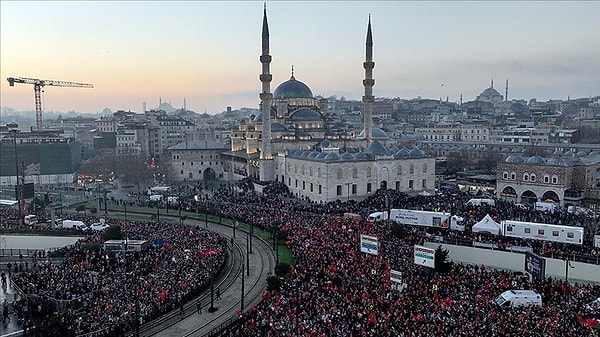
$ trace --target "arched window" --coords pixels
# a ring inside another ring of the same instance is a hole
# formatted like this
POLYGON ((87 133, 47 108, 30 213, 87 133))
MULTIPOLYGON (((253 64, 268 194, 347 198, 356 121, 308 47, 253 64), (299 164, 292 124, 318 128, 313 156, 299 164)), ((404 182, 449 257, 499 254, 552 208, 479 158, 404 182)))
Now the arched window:
POLYGON ((369 178, 371 178, 372 174, 371 169, 371 167, 367 167, 366 173, 366 177, 369 178))
POLYGON ((358 171, 356 167, 353 168, 352 177, 354 178, 358 178, 358 171))
POLYGON ((428 167, 427 168, 427 163, 423 163, 423 173, 427 173, 428 167))
POLYGON ((309 176, 311 176, 312 178, 313 174, 313 170, 312 166, 309 166, 309 176))
POLYGON ((321 178, 321 168, 319 168, 321 167, 317 168, 317 177, 320 178, 321 178))
POLYGON ((414 164, 411 163, 409 167, 409 174, 414 174, 414 164))
POLYGON ((337 179, 342 179, 343 177, 343 173, 341 168, 338 168, 337 171, 337 179))
POLYGON ((400 176, 402 175, 402 171, 403 171, 402 165, 398 165, 397 170, 397 175, 400 176))
POLYGON ((544 183, 548 183, 550 182, 550 178, 549 175, 545 174, 547 175, 544 175, 544 183))
POLYGON ((511 180, 516 180, 516 173, 515 172, 511 172, 510 177, 511 175, 511 180))
POLYGON ((504 171, 503 174, 503 179, 507 180, 509 176, 508 172, 504 171))
POLYGON ((305 173, 305 167, 303 164, 301 167, 301 174, 304 175, 305 173))
POLYGON ((531 182, 535 182, 536 180, 536 175, 532 173, 530 176, 530 180, 531 182))
POLYGON ((529 181, 529 175, 528 173, 524 173, 523 176, 523 180, 525 181, 529 181))
POLYGON ((552 184, 558 184, 558 176, 554 175, 552 177, 552 184))

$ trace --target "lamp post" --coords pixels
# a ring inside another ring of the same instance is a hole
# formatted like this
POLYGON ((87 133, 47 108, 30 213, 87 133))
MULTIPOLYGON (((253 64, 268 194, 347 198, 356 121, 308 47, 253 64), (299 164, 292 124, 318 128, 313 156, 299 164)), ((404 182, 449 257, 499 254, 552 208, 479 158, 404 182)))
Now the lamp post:
POLYGON ((214 306, 214 275, 211 275, 211 302, 210 306, 207 310, 212 313, 218 310, 219 309, 214 306))
POLYGON ((568 276, 569 270, 570 268, 574 268, 576 267, 572 266, 569 259, 568 252, 566 252, 565 267, 565 275, 566 289, 565 293, 566 297, 566 302, 569 302, 570 286, 569 287, 568 276))
POLYGON ((241 275, 241 302, 240 313, 243 313, 244 307, 244 280, 245 282, 244 271, 245 266, 246 265, 242 264, 241 275))

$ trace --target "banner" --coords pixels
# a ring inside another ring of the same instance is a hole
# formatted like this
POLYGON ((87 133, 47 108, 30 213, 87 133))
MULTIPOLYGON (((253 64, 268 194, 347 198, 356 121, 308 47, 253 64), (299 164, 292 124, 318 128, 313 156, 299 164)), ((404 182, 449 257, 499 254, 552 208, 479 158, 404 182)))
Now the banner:
POLYGON ((366 235, 361 235, 360 240, 360 251, 366 253, 373 255, 378 255, 378 239, 375 237, 370 236, 366 235))
POLYGON ((390 270, 390 281, 394 282, 395 283, 402 283, 402 272, 394 270, 390 270))
POLYGON ((531 274, 535 278, 542 281, 545 277, 545 259, 542 257, 530 252, 526 252, 525 257, 525 271, 531 274))
POLYGON ((414 264, 425 266, 431 268, 435 268, 435 250, 426 247, 415 245, 414 248, 414 264))

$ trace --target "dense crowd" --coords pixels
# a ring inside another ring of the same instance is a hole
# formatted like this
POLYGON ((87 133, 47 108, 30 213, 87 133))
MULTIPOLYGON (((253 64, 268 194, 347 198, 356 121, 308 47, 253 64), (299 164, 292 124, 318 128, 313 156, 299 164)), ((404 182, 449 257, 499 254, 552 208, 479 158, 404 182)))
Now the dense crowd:
MULTIPOLYGON (((225 186, 203 193, 195 187, 188 191, 202 196, 201 200, 181 199, 177 205, 164 200, 110 200, 120 204, 203 211, 242 221, 266 229, 278 227, 296 258, 289 280, 277 291, 266 292, 261 303, 242 315, 243 324, 229 335, 233 336, 383 336, 450 336, 454 337, 481 336, 592 336, 599 334, 577 321, 576 314, 586 314, 585 304, 600 296, 600 284, 569 283, 556 279, 530 281, 521 274, 473 265, 454 264, 448 273, 440 273, 412 263, 412 246, 432 237, 496 243, 500 247, 523 245, 553 256, 569 253, 598 256, 600 251, 591 244, 591 236, 599 233, 596 221, 561 210, 551 213, 526 210, 498 199, 495 206, 466 206, 472 195, 465 193, 413 196, 389 190, 379 190, 366 200, 328 203, 316 203, 292 198, 284 185, 276 183, 264 187, 262 194, 252 192, 252 181, 244 180, 235 188, 225 186), (498 220, 516 220, 580 226, 585 227, 585 244, 581 246, 484 236, 471 233, 468 229, 487 214, 498 220), (467 231, 459 232, 428 228, 397 226, 391 230, 381 223, 366 227, 363 220, 342 215, 347 213, 366 214, 387 208, 444 211, 463 216, 467 231), (542 295, 544 306, 508 308, 495 306, 490 301, 507 289, 534 289, 542 295), (359 238, 362 233, 388 239, 382 243, 378 257, 358 252, 359 238), (391 268, 402 273, 402 290, 398 289, 390 280, 391 268)), ((66 299, 92 293, 93 299, 81 305, 93 315, 81 319, 72 309, 45 321, 51 327, 66 325, 69 331, 117 331, 125 328, 122 312, 132 312, 134 295, 139 296, 144 320, 150 319, 173 307, 186 292, 180 289, 181 284, 200 284, 203 276, 196 273, 182 281, 178 272, 191 270, 181 252, 173 259, 176 249, 165 254, 163 249, 152 250, 149 254, 131 259, 117 255, 108 257, 83 251, 76 245, 66 264, 75 270, 58 272, 49 266, 36 269, 37 274, 23 273, 21 283, 26 291, 34 289, 43 296, 66 299), (93 286, 92 273, 102 273, 101 281, 99 286, 93 286), (132 279, 142 279, 136 292, 132 279), (46 284, 41 281, 48 277, 57 279, 46 284), (168 273, 154 273, 167 267, 168 273), (164 302, 160 294, 167 288, 164 302), (109 290, 114 291, 116 296, 111 298, 109 290)), ((123 224, 129 239, 147 237, 142 229, 150 228, 150 234, 161 230, 153 224, 133 224, 131 229, 123 224)), ((220 260, 201 260, 209 262, 196 270, 206 272, 214 270, 220 260)), ((220 241, 199 229, 190 229, 202 237, 220 241)), ((175 224, 169 230, 183 235, 176 240, 188 239, 175 224)))
POLYGON ((24 295, 14 303, 15 311, 26 327, 31 320, 36 322, 36 333, 46 336, 74 336, 78 335, 99 336, 113 336, 131 328, 136 309, 141 323, 162 315, 196 296, 223 265, 227 251, 227 241, 216 234, 201 228, 186 225, 112 220, 119 225, 126 240, 146 240, 152 242, 156 239, 162 239, 159 246, 150 245, 148 250, 136 252, 110 251, 99 249, 102 241, 102 234, 91 234, 66 249, 65 258, 61 264, 39 263, 33 271, 16 273, 11 279, 24 295), (37 314, 31 315, 33 307, 37 314))
MULTIPOLYGON (((234 199, 235 203, 223 203, 220 209, 225 215, 248 220, 259 226, 278 226, 279 230, 286 232, 287 243, 292 250, 296 259, 290 277, 281 290, 266 293, 262 302, 242 316, 243 324, 237 330, 230 332, 230 336, 498 336, 590 336, 597 332, 579 322, 575 315, 586 313, 585 304, 600 296, 600 284, 569 283, 552 278, 531 282, 521 274, 473 265, 454 264, 450 272, 443 274, 413 264, 411 246, 426 239, 426 231, 420 228, 403 228, 384 243, 377 257, 358 252, 360 234, 367 231, 363 221, 348 217, 324 215, 328 213, 365 212, 381 206, 390 195, 379 192, 375 196, 379 201, 368 200, 366 204, 345 205, 338 203, 324 205, 304 204, 282 198, 283 195, 257 197, 252 194, 237 194, 223 190, 215 192, 214 199, 223 201, 234 199), (491 303, 496 296, 508 289, 533 289, 542 294, 544 305, 539 307, 498 307, 491 303), (390 269, 401 271, 403 288, 400 292, 390 280, 390 269)), ((400 200, 393 200, 392 205, 401 205, 405 208, 438 209, 454 207, 442 197, 427 198, 402 196, 400 200)), ((576 220, 563 215, 536 214, 529 216, 524 212, 519 215, 530 221, 543 218, 547 221, 576 220)), ((388 229, 381 224, 374 224, 369 231, 370 235, 385 237, 388 229)), ((468 219, 481 216, 470 209, 457 207, 454 211, 468 219)), ((498 208, 483 211, 509 212, 514 210, 501 203, 498 208)))

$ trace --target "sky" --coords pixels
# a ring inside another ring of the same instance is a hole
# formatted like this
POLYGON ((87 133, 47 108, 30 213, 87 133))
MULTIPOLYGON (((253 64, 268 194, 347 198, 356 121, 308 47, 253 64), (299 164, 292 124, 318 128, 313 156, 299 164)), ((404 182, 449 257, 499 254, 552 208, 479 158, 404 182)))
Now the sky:
MULTIPOLYGON (((504 96, 505 82, 509 79, 509 99, 565 99, 600 95, 600 1, 594 1, 318 1, 269 1, 267 7, 270 36, 271 72, 273 76, 271 91, 290 78, 293 65, 295 78, 309 86, 314 95, 360 100, 363 94, 366 27, 370 14, 372 19, 375 97, 385 97, 447 99, 454 102, 472 100, 494 81, 494 87, 504 96)), ((259 80, 263 2, 251 1, 15 1, 1 0, 0 8, 0 105, 21 111, 35 111, 33 86, 28 84, 8 85, 7 77, 24 77, 94 84, 93 89, 46 86, 42 97, 43 110, 97 113, 105 109, 142 112, 144 101, 148 109, 158 107, 159 98, 177 108, 185 107, 196 112, 214 114, 227 109, 258 108, 261 85, 259 80)))

